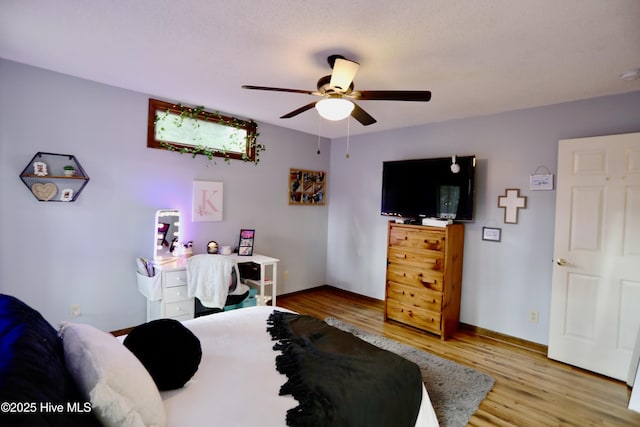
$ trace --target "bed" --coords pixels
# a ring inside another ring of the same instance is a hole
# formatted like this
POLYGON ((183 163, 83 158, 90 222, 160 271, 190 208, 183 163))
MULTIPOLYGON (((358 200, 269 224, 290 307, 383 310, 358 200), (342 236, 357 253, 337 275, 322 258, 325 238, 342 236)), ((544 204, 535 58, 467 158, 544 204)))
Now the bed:
MULTIPOLYGON (((149 384, 148 373, 131 352, 122 344, 124 337, 115 338, 88 325, 68 324, 61 328, 62 339, 58 338, 54 329, 35 311, 14 298, 0 294, 0 348, 3 357, 0 366, 0 403, 12 402, 14 409, 19 409, 16 402, 46 402, 63 405, 64 410, 59 413, 50 413, 39 406, 29 414, 19 414, 6 410, 0 411, 0 417, 10 417, 11 425, 117 425, 198 426, 212 423, 226 426, 286 426, 286 413, 299 404, 292 396, 278 394, 287 377, 276 370, 274 362, 279 353, 274 350, 274 341, 267 330, 267 320, 274 310, 270 307, 252 307, 200 317, 183 323, 199 340, 202 353, 196 372, 182 388, 159 392, 153 383, 149 384), (10 353, 24 361, 25 357, 7 349, 11 341, 22 341, 21 346, 29 350, 30 368, 16 374, 10 353), (55 383, 55 391, 44 393, 51 382, 55 383), (53 378, 45 372, 55 370, 53 378), (28 390, 18 393, 20 386, 28 390), (24 344, 36 340, 36 345, 24 344), (41 349, 43 341, 49 345, 41 349), (37 352, 48 352, 46 356, 37 352)), ((422 396, 415 426, 422 427, 439 425, 423 383, 422 396)), ((166 370, 174 368, 167 362, 166 370)))

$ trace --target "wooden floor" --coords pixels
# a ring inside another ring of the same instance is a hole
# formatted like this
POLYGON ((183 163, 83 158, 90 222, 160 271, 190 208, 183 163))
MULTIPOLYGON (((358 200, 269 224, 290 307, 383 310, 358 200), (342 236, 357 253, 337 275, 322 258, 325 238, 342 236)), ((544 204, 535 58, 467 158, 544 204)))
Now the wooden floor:
POLYGON ((465 330, 460 331, 450 340, 443 342, 436 336, 393 322, 383 322, 384 302, 327 287, 323 287, 309 292, 279 296, 277 302, 279 306, 323 319, 332 316, 367 331, 391 338, 484 372, 495 378, 495 385, 469 422, 470 426, 640 426, 640 414, 627 409, 630 390, 626 384, 548 359, 544 354, 490 338, 465 330))

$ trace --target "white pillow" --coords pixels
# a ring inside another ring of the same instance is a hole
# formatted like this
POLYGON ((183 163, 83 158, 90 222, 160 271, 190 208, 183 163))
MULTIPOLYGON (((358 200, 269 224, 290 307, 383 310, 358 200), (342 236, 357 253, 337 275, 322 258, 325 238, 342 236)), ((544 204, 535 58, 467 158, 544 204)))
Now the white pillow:
POLYGON ((123 427, 144 426, 162 427, 166 425, 165 409, 158 390, 152 378, 138 359, 112 335, 85 324, 68 323, 61 325, 60 334, 62 338, 67 368, 85 397, 91 402, 94 413, 105 426, 123 427))

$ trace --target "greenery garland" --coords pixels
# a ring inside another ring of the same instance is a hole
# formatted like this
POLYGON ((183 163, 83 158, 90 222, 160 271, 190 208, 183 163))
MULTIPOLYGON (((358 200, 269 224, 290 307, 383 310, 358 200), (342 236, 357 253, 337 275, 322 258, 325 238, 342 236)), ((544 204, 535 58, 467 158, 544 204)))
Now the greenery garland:
MULTIPOLYGON (((200 120, 210 121, 219 124, 237 129, 245 129, 245 121, 232 117, 223 116, 219 111, 211 112, 207 111, 204 106, 189 107, 182 104, 176 104, 171 107, 175 110, 180 110, 180 114, 174 119, 174 123, 177 128, 182 127, 186 119, 193 119, 196 128, 200 127, 200 120)), ((181 154, 189 153, 194 158, 198 155, 205 155, 210 161, 215 157, 222 157, 227 164, 232 160, 224 146, 222 149, 217 149, 198 144, 193 147, 178 145, 168 142, 160 141, 160 146, 168 150, 178 152, 181 154)), ((256 132, 252 133, 248 132, 247 138, 251 149, 255 151, 255 161, 250 158, 244 151, 242 154, 242 161, 258 164, 260 153, 266 150, 265 145, 257 142, 258 133, 256 124, 256 132)), ((154 123, 154 127, 162 120, 172 113, 172 109, 167 109, 163 115, 156 115, 154 123)), ((161 132, 166 129, 162 126, 158 133, 158 137, 161 138, 161 132)))

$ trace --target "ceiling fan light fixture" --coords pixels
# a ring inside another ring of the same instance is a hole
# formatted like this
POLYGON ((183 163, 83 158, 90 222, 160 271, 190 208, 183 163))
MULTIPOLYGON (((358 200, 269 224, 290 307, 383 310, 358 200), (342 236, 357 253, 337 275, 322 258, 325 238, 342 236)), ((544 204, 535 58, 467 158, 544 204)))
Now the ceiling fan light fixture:
POLYGON ((330 97, 321 100, 316 103, 315 107, 322 118, 333 121, 337 121, 342 120, 348 117, 354 109, 354 105, 351 101, 341 98, 334 98, 330 97))

